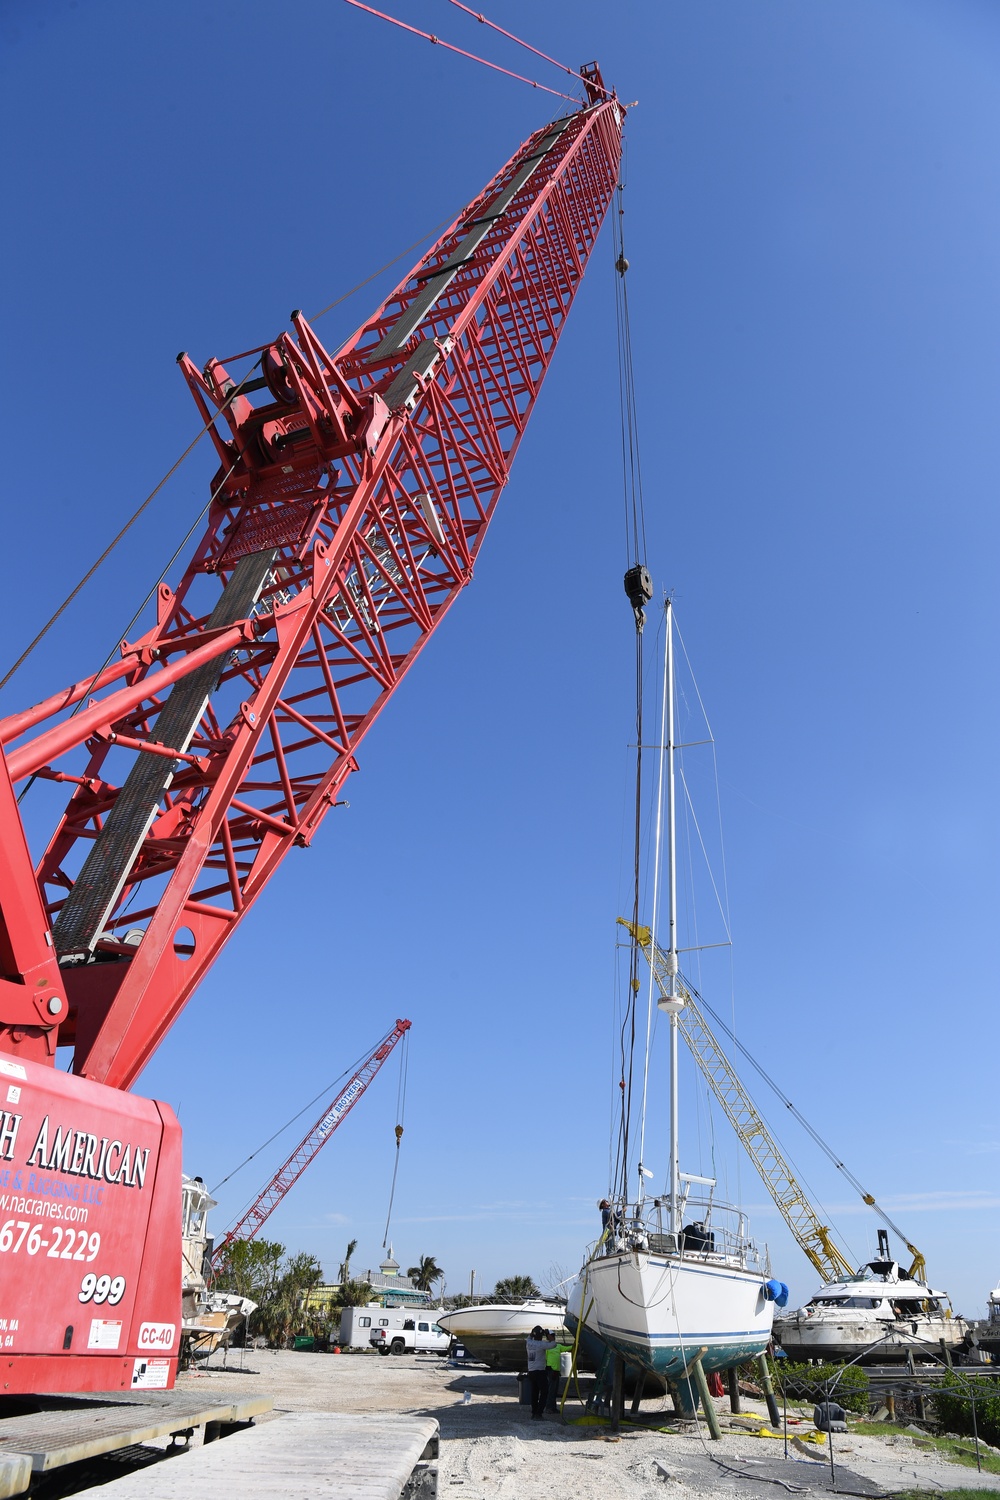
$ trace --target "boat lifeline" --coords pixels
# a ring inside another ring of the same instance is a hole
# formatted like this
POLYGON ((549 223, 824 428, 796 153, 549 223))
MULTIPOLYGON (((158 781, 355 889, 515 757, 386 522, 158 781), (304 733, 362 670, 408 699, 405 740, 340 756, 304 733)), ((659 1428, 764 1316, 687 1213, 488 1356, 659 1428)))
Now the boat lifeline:
MULTIPOLYGON (((717 1200, 714 1180, 680 1171, 678 1101, 678 1018, 688 995, 679 968, 676 853, 674 636, 672 604, 667 603, 660 772, 656 811, 657 855, 653 868, 652 917, 656 924, 664 790, 666 797, 666 856, 669 948, 665 951, 669 982, 657 1005, 669 1022, 669 1164, 665 1194, 647 1197, 648 1172, 642 1164, 645 1135, 645 1089, 638 1133, 637 1185, 634 1198, 627 1193, 632 1166, 620 1151, 616 1198, 604 1205, 604 1234, 590 1250, 568 1301, 567 1324, 594 1358, 596 1338, 623 1357, 626 1363, 665 1378, 683 1410, 695 1404, 690 1382, 677 1383, 692 1361, 700 1356, 705 1372, 726 1369, 764 1352, 771 1337, 775 1298, 787 1296, 787 1288, 774 1280, 750 1238, 745 1214, 717 1200)), ((640 631, 642 604, 652 596, 648 576, 642 568, 625 575, 640 631), (628 582, 636 571, 645 575, 643 601, 637 604, 628 582)), ((630 1123, 625 1112, 618 1141, 628 1141, 630 1123)), ((647 1028, 646 1075, 648 1071, 651 1026, 647 1028)))
POLYGON ((462 1343, 472 1357, 501 1370, 522 1370, 525 1365, 525 1341, 535 1326, 540 1326, 548 1333, 557 1334, 565 1327, 565 1304, 536 1299, 513 1303, 486 1303, 463 1307, 438 1315, 438 1325, 462 1343))

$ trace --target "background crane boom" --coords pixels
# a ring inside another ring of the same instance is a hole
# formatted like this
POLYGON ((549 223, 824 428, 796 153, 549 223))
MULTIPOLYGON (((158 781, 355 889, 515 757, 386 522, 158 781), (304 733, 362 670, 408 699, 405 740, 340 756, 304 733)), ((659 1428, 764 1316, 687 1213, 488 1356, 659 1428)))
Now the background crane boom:
MULTIPOLYGON (((705 1019, 689 984, 680 982, 685 1003, 677 1022, 691 1053, 800 1247, 824 1280, 835 1280, 854 1273, 854 1266, 832 1240, 828 1226, 823 1225, 795 1177, 781 1149, 756 1108, 705 1019)), ((661 994, 669 994, 669 978, 664 952, 652 942, 650 929, 617 919, 636 938, 648 959, 655 983, 661 994)))
MULTIPOLYGON (((679 1017, 680 1029, 695 1060, 763 1180, 798 1244, 826 1281, 854 1274, 854 1266, 832 1240, 828 1226, 824 1226, 798 1183, 787 1160, 706 1021, 701 1006, 705 1003, 685 980, 683 987, 686 1004, 679 1017)), ((914 1258, 906 1274, 911 1280, 924 1280, 926 1273, 925 1258, 837 1157, 772 1080, 768 1079, 783 1101, 859 1193, 864 1203, 875 1211, 906 1246, 914 1258)), ((668 972, 663 951, 652 940, 650 929, 617 919, 642 946, 658 990, 665 996, 668 992, 668 972)), ((729 1033, 736 1046, 753 1062, 747 1050, 729 1033)))
POLYGON ((393 1027, 330 1103, 321 1116, 273 1175, 271 1179, 214 1249, 212 1255, 213 1265, 218 1265, 228 1247, 237 1239, 252 1240, 273 1212, 362 1096, 396 1045, 412 1027, 409 1019, 397 1019, 393 1027))

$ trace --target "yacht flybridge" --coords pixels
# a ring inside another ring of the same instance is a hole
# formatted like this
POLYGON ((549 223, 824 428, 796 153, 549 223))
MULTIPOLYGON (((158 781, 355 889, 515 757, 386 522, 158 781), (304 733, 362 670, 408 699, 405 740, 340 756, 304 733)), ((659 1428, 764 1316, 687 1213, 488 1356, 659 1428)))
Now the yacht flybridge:
POLYGON ((824 1284, 803 1308, 777 1315, 774 1325, 775 1337, 790 1358, 881 1364, 907 1360, 911 1354, 917 1360, 940 1360, 946 1348, 950 1355, 966 1344, 970 1329, 964 1319, 953 1315, 948 1295, 901 1271, 899 1264, 888 1256, 888 1242, 883 1230, 879 1235, 883 1257, 870 1262, 855 1275, 824 1284))

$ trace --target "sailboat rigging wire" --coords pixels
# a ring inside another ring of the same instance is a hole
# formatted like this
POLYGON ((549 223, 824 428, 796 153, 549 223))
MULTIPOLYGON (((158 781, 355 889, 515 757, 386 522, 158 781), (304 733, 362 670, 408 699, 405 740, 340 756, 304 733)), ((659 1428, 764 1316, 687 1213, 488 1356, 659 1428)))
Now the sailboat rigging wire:
POLYGON ((725 908, 717 886, 705 842, 688 785, 682 763, 678 773, 684 791, 687 810, 695 829, 715 896, 727 935, 728 944, 733 942, 725 908))
MULTIPOLYGON (((662 835, 663 797, 667 715, 668 675, 667 642, 665 638, 663 680, 661 690, 660 752, 655 810, 655 825, 652 898, 650 923, 651 943, 655 946, 659 909, 659 888, 662 835)), ((653 987, 651 982, 647 994, 647 1020, 640 1122, 639 1166, 640 1170, 639 1199, 644 1198, 644 1184, 642 1180, 642 1168, 645 1162, 645 1131, 650 1061, 654 1014, 653 987)), ((667 609, 665 605, 663 619, 667 623, 667 609)), ((633 951, 639 946, 633 938, 633 951)))
POLYGON ((400 1146, 404 1131, 404 1122, 408 1067, 408 1033, 404 1033, 400 1056, 400 1069, 397 1087, 397 1108, 396 1113, 397 1123, 395 1127, 396 1145, 385 1229, 383 1241, 383 1250, 387 1245, 395 1193, 400 1155, 400 1146))
MULTIPOLYGON (((859 1263, 854 1250, 836 1222, 822 1203, 820 1198, 777 1130, 768 1123, 767 1127, 795 1179, 804 1190, 808 1201, 821 1210, 830 1229, 835 1232, 838 1241, 845 1245, 852 1258, 859 1263)), ((694 985, 685 973, 682 977, 684 986, 694 1003, 714 1020, 720 1028, 741 1051, 746 1051, 735 1035, 694 985)), ((737 1173, 739 1178, 742 1153, 737 1153, 736 1158, 737 1173)), ((746 1053, 749 1060, 759 1066, 750 1055, 746 1053)))
MULTIPOLYGON (((731 907, 728 880, 728 871, 721 801, 721 792, 717 748, 714 734, 681 630, 678 625, 676 632, 684 657, 690 679, 701 713, 712 749, 712 761, 724 906, 723 917, 730 944, 730 1005, 732 1032, 734 1040, 737 1032, 736 1013, 735 957, 732 941, 731 907)), ((741 1200, 742 1157, 737 1156, 736 1164, 737 1198, 741 1200)))
POLYGON ((738 1050, 754 1068, 814 1142, 861 1197, 863 1202, 874 1211, 883 1221, 903 1242, 911 1252, 916 1254, 905 1233, 895 1224, 827 1142, 823 1138, 760 1063, 706 1000, 699 994, 698 1001, 738 1050))
MULTIPOLYGON (((622 1078, 622 1104, 618 1177, 615 1185, 623 1200, 627 1201, 629 1174, 629 1154, 636 1027, 636 1002, 640 987, 638 941, 633 938, 630 950, 628 990, 621 1034, 622 1078)), ((638 929, 641 891, 642 769, 643 669, 643 631, 637 614, 635 636, 636 683, 636 762, 633 837, 633 928, 638 929)))

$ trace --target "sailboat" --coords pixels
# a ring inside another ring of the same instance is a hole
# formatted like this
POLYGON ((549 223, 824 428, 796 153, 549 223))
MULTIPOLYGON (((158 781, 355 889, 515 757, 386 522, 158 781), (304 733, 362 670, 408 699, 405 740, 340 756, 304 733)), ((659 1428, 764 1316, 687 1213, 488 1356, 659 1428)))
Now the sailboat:
MULTIPOLYGON (((645 1087, 635 1196, 628 1194, 628 1163, 623 1163, 618 1200, 604 1200, 604 1233, 586 1252, 584 1265, 568 1299, 567 1325, 576 1336, 583 1361, 594 1362, 602 1344, 631 1366, 664 1379, 682 1411, 696 1405, 688 1373, 698 1359, 705 1374, 726 1369, 763 1354, 771 1338, 775 1298, 787 1290, 771 1278, 769 1267, 750 1238, 746 1214, 719 1200, 714 1179, 682 1171, 678 1089, 678 1019, 688 997, 679 961, 677 910, 674 635, 672 603, 665 604, 665 650, 653 911, 656 920, 665 789, 666 801, 666 868, 669 944, 666 950, 667 986, 656 1004, 669 1023, 669 1161, 664 1193, 646 1194, 651 1174, 642 1164, 645 1135, 645 1087)), ((651 1027, 647 1027, 646 1068, 648 1074, 651 1027)), ((640 609, 635 609, 640 633, 640 609)))

